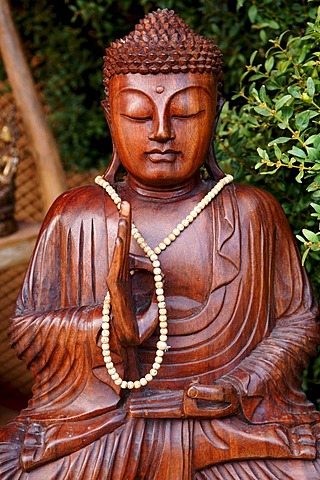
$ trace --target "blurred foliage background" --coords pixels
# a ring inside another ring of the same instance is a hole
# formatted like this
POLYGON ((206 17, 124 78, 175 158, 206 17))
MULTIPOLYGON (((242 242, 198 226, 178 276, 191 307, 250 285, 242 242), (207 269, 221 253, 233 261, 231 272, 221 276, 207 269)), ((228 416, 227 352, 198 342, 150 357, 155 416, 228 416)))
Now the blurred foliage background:
MULTIPOLYGON (((216 135, 216 155, 224 170, 232 173, 238 182, 248 182, 269 190, 281 203, 300 244, 304 262, 311 278, 316 294, 320 297, 320 271, 319 267, 320 237, 319 229, 320 213, 320 80, 320 34, 318 2, 314 0, 189 0, 54 0, 11 0, 12 9, 34 77, 44 100, 52 127, 59 144, 65 168, 85 169, 95 167, 103 171, 111 156, 111 142, 100 104, 103 93, 101 73, 104 50, 113 40, 127 34, 145 14, 157 8, 173 8, 199 33, 214 38, 224 53, 225 65, 225 93, 226 103, 222 111, 216 135)), ((320 375, 320 357, 313 362, 305 373, 304 384, 310 398, 320 407, 320 399, 317 391, 320 375)), ((0 79, 5 76, 1 70, 0 79)))

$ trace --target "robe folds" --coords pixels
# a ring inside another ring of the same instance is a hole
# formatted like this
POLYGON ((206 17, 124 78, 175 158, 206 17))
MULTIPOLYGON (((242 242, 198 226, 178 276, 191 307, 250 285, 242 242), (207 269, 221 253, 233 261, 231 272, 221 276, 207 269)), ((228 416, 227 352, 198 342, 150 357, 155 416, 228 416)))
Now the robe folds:
MULTIPOLYGON (((98 186, 80 187, 61 195, 51 208, 43 224, 11 322, 9 333, 12 345, 34 375, 33 395, 26 409, 0 431, 0 479, 29 480, 44 478, 71 479, 153 480, 226 479, 320 479, 319 453, 316 449, 316 438, 319 433, 320 416, 301 390, 301 372, 315 353, 320 336, 317 321, 317 307, 288 224, 279 205, 269 194, 253 187, 231 185, 226 187, 201 214, 206 216, 212 259, 207 298, 201 309, 188 317, 169 319, 168 352, 156 378, 140 394, 130 393, 124 396, 107 375, 98 343, 101 326, 101 308, 106 291, 106 279, 117 230, 118 211, 106 193, 98 186), (240 399, 239 414, 223 418, 187 418, 182 412, 181 399, 184 389, 195 380, 204 385, 230 383, 236 388, 240 399), (144 393, 151 398, 146 408, 144 393), (246 443, 245 453, 240 447, 246 443)), ((157 329, 137 350, 139 364, 144 374, 153 362, 158 333, 157 329)), ((123 349, 111 335, 112 358, 120 374, 124 374, 123 349)), ((196 230, 198 218, 191 225, 196 230)))

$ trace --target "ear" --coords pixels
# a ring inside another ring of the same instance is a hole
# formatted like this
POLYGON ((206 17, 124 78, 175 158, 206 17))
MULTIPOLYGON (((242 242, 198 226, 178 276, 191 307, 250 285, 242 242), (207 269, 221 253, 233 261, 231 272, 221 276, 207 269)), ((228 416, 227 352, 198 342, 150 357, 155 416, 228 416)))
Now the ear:
POLYGON ((104 179, 108 181, 108 182, 112 184, 116 181, 117 175, 117 173, 121 167, 121 163, 116 149, 113 145, 113 152, 111 161, 105 173, 104 174, 104 179))
POLYGON ((214 134, 219 120, 221 111, 225 102, 225 99, 221 96, 220 96, 217 101, 216 112, 216 114, 214 122, 214 128, 213 132, 214 134))
POLYGON ((110 107, 108 101, 106 99, 101 101, 101 105, 103 109, 105 116, 109 126, 110 127, 111 122, 110 107))

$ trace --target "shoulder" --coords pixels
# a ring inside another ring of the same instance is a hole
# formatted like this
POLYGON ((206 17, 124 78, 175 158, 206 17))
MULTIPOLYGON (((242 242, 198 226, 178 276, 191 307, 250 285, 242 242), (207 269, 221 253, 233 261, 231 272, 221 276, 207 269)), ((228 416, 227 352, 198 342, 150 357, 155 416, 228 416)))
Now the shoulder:
POLYGON ((269 230, 270 235, 275 229, 279 228, 284 231, 289 231, 290 229, 287 219, 281 206, 275 197, 266 191, 253 186, 233 183, 225 189, 224 204, 227 211, 232 211, 237 217, 243 228, 253 228, 254 231, 263 229, 269 230))
POLYGON ((233 195, 236 201, 240 213, 259 213, 260 215, 271 214, 284 215, 282 208, 279 203, 273 195, 266 191, 256 187, 249 185, 237 184, 233 184, 233 195))
POLYGON ((97 219, 101 217, 105 218, 109 214, 114 213, 116 209, 115 205, 102 188, 97 185, 89 185, 85 186, 77 187, 62 193, 54 202, 50 208, 45 218, 44 225, 58 220, 62 224, 68 223, 69 225, 75 222, 84 220, 87 218, 93 218, 97 219))

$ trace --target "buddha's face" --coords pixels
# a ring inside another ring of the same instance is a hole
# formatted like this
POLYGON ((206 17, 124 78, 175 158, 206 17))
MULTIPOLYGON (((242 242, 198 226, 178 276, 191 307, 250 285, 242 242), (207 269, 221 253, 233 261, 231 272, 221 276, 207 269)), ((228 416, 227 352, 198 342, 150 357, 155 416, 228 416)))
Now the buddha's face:
POLYGON ((110 83, 110 116, 113 140, 122 164, 134 181, 143 186, 161 188, 176 188, 190 182, 198 173, 200 166, 204 163, 211 140, 216 109, 216 91, 215 78, 209 74, 191 73, 145 75, 139 74, 115 75, 110 83))

